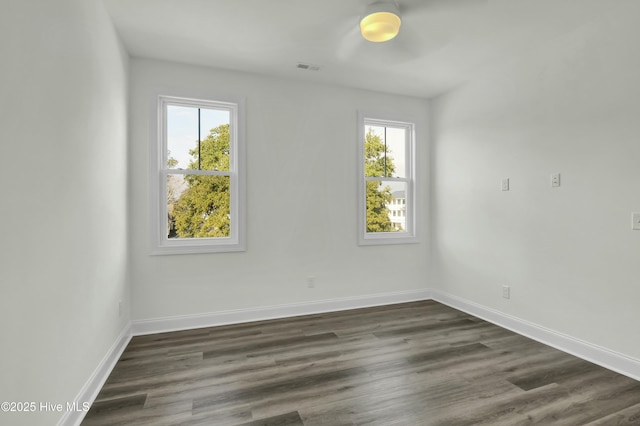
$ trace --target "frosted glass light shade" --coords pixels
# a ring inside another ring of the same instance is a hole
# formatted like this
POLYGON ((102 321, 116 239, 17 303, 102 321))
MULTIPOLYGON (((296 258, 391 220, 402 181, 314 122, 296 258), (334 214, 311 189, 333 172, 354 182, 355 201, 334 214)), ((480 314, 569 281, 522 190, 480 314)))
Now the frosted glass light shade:
POLYGON ((393 39, 399 32, 401 21, 397 9, 393 4, 375 3, 367 11, 366 16, 361 20, 360 24, 361 34, 367 40, 373 42, 383 42, 393 39))

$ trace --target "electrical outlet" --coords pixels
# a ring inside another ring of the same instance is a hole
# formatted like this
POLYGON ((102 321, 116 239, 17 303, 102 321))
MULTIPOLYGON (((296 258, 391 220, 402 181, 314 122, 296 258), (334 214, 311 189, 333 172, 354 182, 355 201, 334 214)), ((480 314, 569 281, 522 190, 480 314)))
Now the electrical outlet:
POLYGON ((510 299, 510 286, 504 285, 502 287, 502 294, 503 298, 508 299, 510 299))
POLYGON ((635 230, 640 230, 640 212, 636 212, 632 213, 632 229, 635 230))
POLYGON ((310 288, 314 288, 315 286, 315 277, 313 276, 308 276, 307 279, 307 287, 310 288))
POLYGON ((554 187, 559 187, 560 185, 560 173, 556 173, 551 175, 551 186, 554 187))
POLYGON ((501 183, 501 190, 504 191, 509 191, 510 188, 509 183, 509 178, 502 178, 501 183))

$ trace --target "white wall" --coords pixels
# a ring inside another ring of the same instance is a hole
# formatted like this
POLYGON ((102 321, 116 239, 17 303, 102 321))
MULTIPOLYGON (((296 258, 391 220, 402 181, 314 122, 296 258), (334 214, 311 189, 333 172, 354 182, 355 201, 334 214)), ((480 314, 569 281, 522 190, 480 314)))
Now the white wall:
MULTIPOLYGON (((71 402, 129 321, 129 303, 135 320, 352 297, 432 287, 639 359, 640 347, 634 328, 638 322, 640 232, 630 230, 630 211, 639 211, 640 105, 640 61, 638 3, 621 0, 617 9, 540 51, 518 57, 433 102, 435 128, 429 128, 426 100, 141 59, 128 60, 99 1, 89 0, 11 2, 0 16, 0 128, 4 182, 0 208, 4 225, 0 245, 2 361, 0 365, 0 401, 71 402), (153 93, 244 96, 247 102, 248 251, 241 253, 162 256, 149 256, 149 150, 153 93), (417 120, 420 245, 358 247, 356 241, 356 114, 359 108, 417 120), (127 148, 127 78, 131 79, 130 143, 127 148), (549 174, 562 172, 562 187, 550 188, 549 174), (511 178, 510 192, 499 191, 500 177, 511 178), (502 284, 512 286, 512 300, 501 299, 502 284), (430 160, 427 131, 434 135, 434 155, 430 160), (306 289, 306 276, 316 276, 316 289, 306 289), (118 315, 118 301, 125 303, 123 316, 118 315), (433 276, 428 263, 432 258, 437 270, 433 276)), ((0 424, 54 424, 61 414, 0 414, 0 424)))
POLYGON ((425 208, 428 194, 428 172, 421 167, 419 180, 422 244, 358 248, 356 230, 357 188, 356 159, 357 109, 383 112, 417 119, 419 164, 427 164, 427 101, 343 88, 133 58, 131 78, 131 215, 133 319, 147 319, 297 303, 425 288, 428 270, 425 259, 429 258, 425 208), (149 256, 149 147, 154 105, 156 91, 171 95, 212 96, 240 96, 246 99, 248 235, 248 251, 239 253, 157 256, 149 256), (316 276, 316 289, 306 288, 306 276, 316 276))
POLYGON ((639 1, 619 1, 615 9, 539 51, 525 52, 433 102, 434 137, 433 172, 433 260, 438 272, 433 286, 449 293, 591 343, 640 359, 640 337, 637 330, 640 319, 640 231, 631 231, 631 211, 640 211, 640 51, 639 1), (550 188, 550 173, 561 172, 562 187, 550 188), (512 300, 501 299, 501 287, 504 283, 512 288, 512 300), (500 192, 500 178, 510 177, 511 191, 500 192))
MULTIPOLYGON (((0 360, 0 401, 25 401, 61 403, 72 402, 130 319, 127 313, 119 318, 118 301, 129 303, 127 223, 127 97, 128 61, 101 3, 93 0, 4 1, 0 16, 0 131, 2 177, 0 257, 0 334, 2 338, 0 360)), ((53 425, 65 413, 53 412, 10 414, 0 412, 0 424, 53 425)))

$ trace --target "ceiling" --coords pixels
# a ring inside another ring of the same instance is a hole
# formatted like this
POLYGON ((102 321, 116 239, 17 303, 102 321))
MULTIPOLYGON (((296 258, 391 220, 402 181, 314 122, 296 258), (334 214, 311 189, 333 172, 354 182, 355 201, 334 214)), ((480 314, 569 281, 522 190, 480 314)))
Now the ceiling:
POLYGON ((428 98, 442 93, 506 60, 546 47, 615 6, 616 1, 606 0, 396 0, 401 13, 402 25, 398 37, 386 43, 369 43, 360 37, 358 25, 362 12, 374 0, 103 0, 127 49, 132 56, 159 59, 214 67, 428 98), (318 65, 319 71, 304 70, 297 67, 298 63, 318 65))

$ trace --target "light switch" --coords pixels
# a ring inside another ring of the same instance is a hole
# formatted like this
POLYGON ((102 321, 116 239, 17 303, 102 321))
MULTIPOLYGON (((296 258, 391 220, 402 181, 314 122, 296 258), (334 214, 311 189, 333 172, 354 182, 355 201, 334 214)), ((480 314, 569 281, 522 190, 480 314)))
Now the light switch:
POLYGON ((632 229, 635 230, 640 230, 640 212, 636 212, 632 213, 632 229))
POLYGON ((510 299, 510 286, 504 285, 503 284, 502 289, 503 298, 508 299, 510 299))
POLYGON ((560 185, 560 173, 556 173, 551 175, 551 186, 554 187, 559 187, 560 185))
POLYGON ((504 191, 509 191, 509 178, 502 178, 501 183, 501 190, 504 191))

